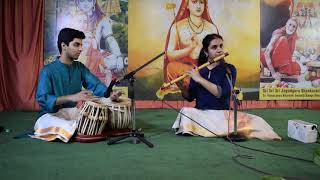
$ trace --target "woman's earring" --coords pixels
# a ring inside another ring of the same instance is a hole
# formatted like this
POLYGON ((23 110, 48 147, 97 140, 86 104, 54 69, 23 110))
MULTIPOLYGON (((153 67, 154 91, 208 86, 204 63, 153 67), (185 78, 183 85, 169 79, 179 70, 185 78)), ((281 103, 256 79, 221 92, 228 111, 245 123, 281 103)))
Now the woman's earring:
POLYGON ((95 11, 95 6, 94 4, 92 12, 93 11, 95 11))

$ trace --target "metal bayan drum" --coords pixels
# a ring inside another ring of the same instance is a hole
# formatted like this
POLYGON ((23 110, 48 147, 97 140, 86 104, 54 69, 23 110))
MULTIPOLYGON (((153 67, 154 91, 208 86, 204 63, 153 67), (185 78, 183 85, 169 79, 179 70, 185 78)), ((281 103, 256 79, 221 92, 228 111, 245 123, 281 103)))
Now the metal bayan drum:
POLYGON ((103 131, 105 128, 107 124, 108 118, 108 109, 105 105, 90 101, 86 101, 82 106, 80 112, 80 117, 78 125, 78 130, 76 138, 77 141, 82 142, 94 142, 103 140, 107 139, 105 135, 103 135, 103 131))
POLYGON ((131 108, 131 99, 127 98, 120 98, 119 101, 115 102, 110 100, 111 101, 106 102, 106 106, 108 107, 109 111, 109 121, 107 127, 112 130, 119 129, 128 129, 132 121, 131 108))

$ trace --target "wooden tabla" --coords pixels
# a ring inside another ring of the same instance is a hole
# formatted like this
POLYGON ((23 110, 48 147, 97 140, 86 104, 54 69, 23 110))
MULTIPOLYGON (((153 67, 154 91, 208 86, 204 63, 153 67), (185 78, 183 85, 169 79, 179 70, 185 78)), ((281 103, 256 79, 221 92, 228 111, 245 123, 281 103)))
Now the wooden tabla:
POLYGON ((111 101, 111 100, 106 103, 107 108, 108 106, 109 112, 109 121, 107 127, 112 130, 117 129, 124 129, 129 128, 130 125, 132 120, 131 109, 131 99, 127 98, 120 98, 118 102, 111 101))
POLYGON ((107 139, 106 138, 106 136, 102 134, 103 131, 107 124, 108 118, 108 109, 105 105, 90 101, 86 101, 82 106, 80 112, 80 118, 78 124, 78 132, 76 138, 77 141, 82 142, 94 142, 107 139))

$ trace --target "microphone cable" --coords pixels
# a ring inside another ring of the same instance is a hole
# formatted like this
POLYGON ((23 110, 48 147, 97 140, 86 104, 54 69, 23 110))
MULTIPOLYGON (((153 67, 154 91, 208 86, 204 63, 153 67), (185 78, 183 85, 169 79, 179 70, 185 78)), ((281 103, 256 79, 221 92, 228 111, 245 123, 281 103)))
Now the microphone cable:
MULTIPOLYGON (((312 160, 308 160, 291 156, 274 153, 266 151, 248 147, 244 146, 234 142, 227 136, 226 138, 228 141, 229 142, 234 145, 232 149, 236 155, 232 157, 233 161, 242 166, 257 172, 268 175, 274 175, 271 173, 260 170, 256 168, 251 167, 240 162, 238 159, 239 158, 254 159, 254 157, 250 155, 246 154, 242 154, 240 147, 246 149, 254 151, 260 152, 277 156, 284 157, 291 159, 300 160, 306 162, 313 162, 312 160)), ((178 110, 174 107, 168 103, 164 100, 162 100, 162 102, 178 113, 179 113, 206 130, 211 133, 217 137, 221 137, 223 138, 226 136, 222 136, 218 135, 202 125, 190 117, 178 110)), ((300 179, 295 177, 294 177, 282 176, 288 179, 300 179)), ((231 108, 229 105, 229 121, 230 119, 230 114, 231 108)), ((232 90, 234 88, 231 88, 231 92, 232 90)), ((230 101, 231 103, 231 99, 230 97, 230 101)), ((153 136, 149 136, 149 138, 151 137, 153 136)))
MULTIPOLYGON (((242 148, 254 151, 260 152, 277 156, 284 157, 291 159, 299 160, 313 163, 313 161, 295 157, 286 155, 283 155, 266 151, 252 148, 244 146, 234 142, 228 137, 226 137, 226 138, 230 144, 234 145, 233 148, 232 148, 235 154, 236 155, 232 157, 232 160, 236 163, 244 167, 259 173, 263 173, 262 174, 275 176, 274 174, 249 166, 239 161, 239 158, 250 159, 255 159, 255 157, 254 156, 243 153, 240 148, 242 148)), ((178 113, 179 113, 206 130, 211 133, 215 135, 216 137, 225 138, 225 136, 220 136, 213 132, 209 129, 205 127, 190 117, 178 110, 174 107, 168 103, 164 100, 163 101, 164 105, 165 104, 178 113)), ((285 176, 280 176, 287 179, 300 180, 301 178, 285 176)))
MULTIPOLYGON (((314 161, 301 158, 275 153, 270 152, 241 145, 232 141, 228 136, 229 132, 229 125, 231 110, 231 105, 230 107, 233 90, 233 88, 231 88, 230 93, 231 91, 229 103, 229 108, 228 113, 229 111, 228 120, 228 133, 226 137, 218 135, 210 130, 193 119, 175 108, 164 100, 161 101, 172 109, 189 119, 204 129, 218 137, 227 138, 228 142, 234 145, 232 149, 236 155, 232 157, 232 160, 236 163, 244 167, 254 171, 260 173, 267 175, 271 175, 274 176, 274 174, 249 166, 239 161, 240 158, 249 159, 255 159, 255 157, 249 154, 249 155, 242 152, 239 148, 247 149, 250 150, 263 153, 287 158, 306 162, 309 162, 314 163, 312 162, 314 161)), ((228 75, 229 71, 225 70, 227 71, 226 75, 229 83, 231 87, 233 87, 232 82, 232 75, 230 78, 228 75)), ((280 176, 289 179, 299 180, 301 178, 286 176, 280 176)))

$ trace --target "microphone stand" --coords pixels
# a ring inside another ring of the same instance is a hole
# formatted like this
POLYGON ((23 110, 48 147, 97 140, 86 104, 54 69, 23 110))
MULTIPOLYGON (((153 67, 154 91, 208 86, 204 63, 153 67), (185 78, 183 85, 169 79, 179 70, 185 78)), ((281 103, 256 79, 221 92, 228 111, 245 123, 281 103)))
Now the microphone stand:
POLYGON ((242 135, 237 132, 237 117, 238 107, 240 104, 240 102, 238 98, 238 94, 241 92, 238 90, 234 90, 230 77, 231 76, 231 72, 229 73, 227 73, 226 76, 228 80, 230 86, 232 90, 232 98, 234 105, 233 109, 234 113, 234 129, 233 133, 227 134, 227 137, 226 135, 225 140, 235 142, 239 142, 246 141, 247 139, 246 137, 242 135))
POLYGON ((127 74, 122 78, 118 81, 125 80, 129 80, 130 84, 130 85, 129 95, 131 99, 132 123, 132 128, 131 132, 127 135, 111 140, 106 144, 111 145, 116 143, 127 138, 131 138, 133 143, 133 144, 137 144, 141 142, 145 143, 148 147, 153 148, 154 146, 153 144, 144 138, 144 134, 141 128, 137 129, 136 127, 135 110, 135 100, 134 85, 135 79, 134 75, 139 71, 149 64, 165 54, 165 52, 163 52, 161 53, 144 64, 131 72, 127 74))

